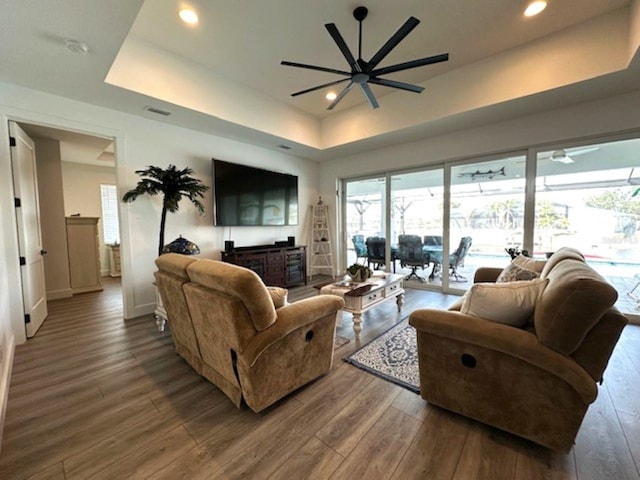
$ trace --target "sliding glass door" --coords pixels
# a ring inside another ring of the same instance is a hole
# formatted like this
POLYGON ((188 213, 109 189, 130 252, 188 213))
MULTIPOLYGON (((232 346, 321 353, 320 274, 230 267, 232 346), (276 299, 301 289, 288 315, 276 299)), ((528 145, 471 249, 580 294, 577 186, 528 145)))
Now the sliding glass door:
POLYGON ((368 179, 348 180, 343 182, 344 267, 358 261, 378 268, 405 274, 407 287, 436 287, 448 292, 462 292, 471 285, 476 269, 481 266, 504 267, 510 260, 508 251, 544 258, 563 246, 570 246, 582 251, 588 262, 619 291, 618 308, 625 313, 637 315, 640 309, 640 194, 633 195, 640 187, 640 138, 622 138, 588 145, 558 145, 553 148, 535 149, 493 157, 429 167, 419 171, 391 172, 368 179), (383 242, 383 254, 366 248, 367 240, 383 242))
POLYGON ((640 300, 640 197, 632 196, 640 184, 640 139, 632 139, 581 146, 550 149, 537 153, 537 162, 534 240, 533 255, 542 258, 564 246, 571 246, 583 253, 588 263, 609 281, 619 292, 618 308, 625 313, 637 313, 640 300))
POLYGON ((523 154, 452 166, 450 178, 450 201, 447 258, 444 259, 443 276, 447 286, 454 290, 465 290, 472 284, 475 271, 480 266, 504 267, 510 260, 507 249, 522 250, 524 235, 525 184, 526 154, 523 154))
POLYGON ((441 261, 443 232, 443 168, 430 170, 390 175, 391 203, 391 227, 390 238, 392 239, 394 267, 396 272, 406 275, 406 286, 415 286, 434 282, 439 283, 439 278, 434 273, 434 267, 441 261))
MULTIPOLYGON (((373 249, 367 249, 367 241, 371 243, 380 239, 384 239, 386 230, 386 176, 366 179, 345 181, 343 195, 344 200, 343 207, 345 228, 343 237, 345 268, 355 263, 368 264, 372 267, 383 267, 386 263, 385 256, 379 252, 374 255, 373 249)), ((383 245, 381 252, 386 251, 383 245)))

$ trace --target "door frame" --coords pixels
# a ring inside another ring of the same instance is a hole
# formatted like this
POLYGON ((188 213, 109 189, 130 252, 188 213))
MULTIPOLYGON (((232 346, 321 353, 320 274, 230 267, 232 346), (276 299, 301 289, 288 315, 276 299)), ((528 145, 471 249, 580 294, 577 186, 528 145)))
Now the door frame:
MULTIPOLYGON (((36 125, 114 140, 115 171, 116 182, 119 193, 125 189, 126 164, 125 149, 125 132, 107 127, 93 125, 39 112, 25 111, 16 107, 2 106, 0 113, 0 134, 3 138, 0 142, 0 158, 4 158, 10 166, 9 121, 36 125)), ((0 205, 6 212, 6 217, 3 221, 3 226, 6 230, 2 232, 5 249, 8 292, 22 291, 22 283, 20 275, 19 254, 15 211, 13 207, 14 191, 12 179, 9 175, 7 179, 0 180, 0 190, 6 191, 0 198, 0 205)), ((119 203, 118 210, 122 257, 122 290, 124 315, 125 319, 134 317, 134 299, 132 277, 128 274, 131 270, 131 245, 128 210, 119 203)), ((8 295, 11 329, 16 345, 24 343, 26 339, 24 320, 24 309, 21 296, 8 295)))

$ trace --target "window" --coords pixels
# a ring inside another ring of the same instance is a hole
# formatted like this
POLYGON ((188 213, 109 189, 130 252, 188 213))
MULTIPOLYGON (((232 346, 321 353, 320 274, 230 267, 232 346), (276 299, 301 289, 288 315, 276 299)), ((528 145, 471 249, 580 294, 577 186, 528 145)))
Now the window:
POLYGON ((103 237, 105 245, 120 244, 118 212, 117 204, 118 202, 116 185, 102 184, 100 186, 101 193, 102 215, 103 237))

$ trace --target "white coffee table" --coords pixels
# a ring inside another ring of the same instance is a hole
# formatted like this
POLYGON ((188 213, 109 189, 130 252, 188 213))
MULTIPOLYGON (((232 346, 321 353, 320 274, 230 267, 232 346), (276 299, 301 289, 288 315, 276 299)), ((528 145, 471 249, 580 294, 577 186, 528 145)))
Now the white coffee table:
POLYGON ((340 296, 344 298, 345 304, 344 310, 353 314, 353 328, 357 336, 362 331, 362 314, 372 308, 386 301, 395 300, 400 313, 404 300, 403 275, 386 273, 382 276, 374 276, 365 282, 358 283, 350 281, 347 277, 342 281, 323 286, 320 290, 319 294, 330 294, 340 296))

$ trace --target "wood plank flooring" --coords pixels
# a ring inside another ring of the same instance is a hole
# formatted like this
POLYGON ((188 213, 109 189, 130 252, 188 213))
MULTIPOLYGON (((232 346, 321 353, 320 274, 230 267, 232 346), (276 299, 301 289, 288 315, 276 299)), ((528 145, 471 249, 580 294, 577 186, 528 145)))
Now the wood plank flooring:
MULTIPOLYGON (((559 455, 519 438, 427 404, 418 396, 339 360, 370 341, 414 309, 429 306, 444 309, 456 297, 408 289, 402 315, 397 313, 395 304, 382 305, 366 313, 360 339, 354 338, 350 314, 346 314, 338 333, 352 340, 337 350, 333 370, 260 414, 234 407, 218 389, 197 375, 174 353, 169 332, 159 333, 151 316, 124 322, 119 282, 108 279, 104 291, 49 303, 49 317, 36 337, 16 349, 0 464, 0 479, 360 479, 551 479, 601 480, 606 479, 640 479, 640 326, 627 326, 614 353, 596 402, 589 409, 575 446, 568 455, 559 455)), ((291 301, 317 294, 312 286, 290 289, 291 301)))

